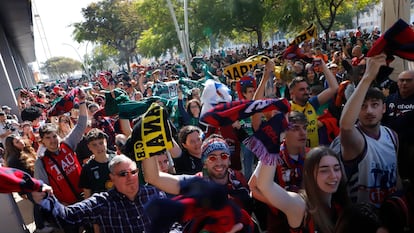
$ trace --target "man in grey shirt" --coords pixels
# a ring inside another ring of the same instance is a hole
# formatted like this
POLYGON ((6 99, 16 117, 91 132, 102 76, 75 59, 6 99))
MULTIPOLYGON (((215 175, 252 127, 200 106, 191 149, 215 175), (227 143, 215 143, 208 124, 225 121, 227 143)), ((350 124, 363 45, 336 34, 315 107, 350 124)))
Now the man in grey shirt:
MULTIPOLYGON (((42 143, 46 150, 42 156, 38 157, 35 163, 35 169, 34 174, 35 178, 42 180, 53 188, 55 197, 64 205, 74 204, 82 199, 82 189, 79 188, 78 184, 81 171, 81 165, 78 160, 75 151, 77 145, 82 137, 87 125, 87 108, 85 102, 86 94, 80 89, 77 96, 79 100, 79 117, 77 125, 74 128, 63 140, 58 137, 56 124, 51 123, 47 123, 39 129, 39 135, 42 143)), ((71 232, 75 229, 68 230, 63 226, 65 232, 71 232)), ((67 226, 71 228, 73 226, 67 226)))

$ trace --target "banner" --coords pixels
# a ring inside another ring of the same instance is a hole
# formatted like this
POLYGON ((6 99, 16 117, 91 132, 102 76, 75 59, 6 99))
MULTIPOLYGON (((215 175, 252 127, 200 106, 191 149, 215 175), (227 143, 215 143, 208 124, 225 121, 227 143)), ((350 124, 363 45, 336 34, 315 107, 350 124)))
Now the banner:
POLYGON ((244 76, 247 72, 252 71, 252 69, 258 64, 263 62, 259 61, 244 61, 225 67, 224 70, 224 74, 229 78, 233 80, 237 80, 244 76))
MULTIPOLYGON (((231 65, 224 68, 224 74, 228 77, 233 80, 238 80, 242 77, 248 72, 253 70, 254 67, 258 64, 266 64, 271 58, 268 57, 264 55, 252 55, 244 60, 244 61, 231 65)), ((281 66, 275 66, 275 76, 279 78, 280 78, 281 66)))
POLYGON ((187 93, 185 94, 190 95, 193 88, 199 88, 200 90, 200 92, 201 94, 204 88, 205 79, 204 79, 201 81, 192 80, 187 78, 180 78, 178 82, 178 85, 179 83, 181 90, 182 88, 183 93, 187 93))
POLYGON ((153 95, 154 96, 162 97, 163 98, 168 99, 177 98, 178 94, 177 86, 178 82, 179 81, 168 81, 170 82, 165 82, 155 83, 152 85, 153 95))

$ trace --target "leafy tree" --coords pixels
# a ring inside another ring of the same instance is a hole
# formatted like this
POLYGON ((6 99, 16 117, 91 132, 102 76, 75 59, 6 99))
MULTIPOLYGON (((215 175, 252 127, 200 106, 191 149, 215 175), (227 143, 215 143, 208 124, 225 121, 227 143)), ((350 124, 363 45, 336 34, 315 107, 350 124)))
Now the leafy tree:
MULTIPOLYGON (((165 0, 156 1, 148 0, 144 0, 137 4, 136 14, 140 14, 148 27, 143 30, 141 35, 138 41, 138 52, 144 56, 149 57, 158 57, 162 55, 168 48, 179 47, 180 44, 178 39, 174 25, 165 0)), ((178 12, 177 20, 182 19, 182 13, 178 12)), ((174 9, 180 9, 178 6, 174 9)), ((184 23, 179 23, 182 25, 184 23)))
POLYGON ((367 7, 368 5, 378 3, 380 0, 360 0, 358 1, 352 0, 274 0, 264 0, 264 5, 267 10, 266 13, 265 20, 268 26, 277 28, 282 31, 287 32, 293 37, 298 32, 304 29, 308 25, 313 22, 317 24, 322 31, 324 31, 328 39, 329 33, 333 28, 349 28, 352 24, 351 18, 357 15, 357 12, 367 7))
MULTIPOLYGON (((153 56, 157 57, 163 54, 167 50, 175 47, 181 49, 180 43, 178 37, 166 0, 157 1, 149 0, 145 0, 138 6, 138 12, 146 12, 143 16, 147 25, 149 25, 149 28, 143 32, 138 43, 139 53, 146 56, 153 56)), ((206 9, 203 9, 203 15, 200 16, 200 10, 198 5, 204 1, 189 1, 188 13, 189 25, 190 52, 192 56, 196 55, 198 48, 207 44, 207 38, 212 35, 212 30, 203 24, 203 20, 206 20, 214 15, 213 11, 210 11, 210 15, 204 14, 206 9)), ((174 11, 180 30, 184 30, 184 11, 182 3, 178 1, 171 1, 173 6, 174 11)), ((206 0, 206 2, 212 2, 214 1, 206 0)))
POLYGON ((113 63, 112 61, 116 60, 117 54, 118 54, 116 50, 110 47, 106 46, 96 46, 92 51, 85 61, 87 61, 88 69, 88 73, 95 73, 103 70, 110 69, 113 63))
POLYGON ((63 78, 68 77, 74 72, 77 71, 81 71, 82 64, 78 61, 71 58, 63 57, 53 57, 44 62, 40 69, 43 73, 47 73, 50 77, 58 78, 59 79, 63 78))
POLYGON ((330 0, 326 1, 322 0, 312 0, 313 9, 312 9, 317 21, 319 25, 325 33, 327 42, 329 41, 329 33, 335 21, 335 19, 337 15, 338 9, 344 1, 345 0, 330 0))
POLYGON ((75 28, 74 35, 77 42, 88 41, 96 42, 114 49, 118 52, 119 57, 118 64, 127 63, 129 68, 130 58, 136 54, 137 44, 138 39, 141 33, 146 27, 143 23, 139 14, 136 14, 136 3, 131 3, 128 1, 100 1, 102 2, 92 3, 86 8, 81 9, 85 21, 83 22, 73 24, 75 28))
POLYGON ((192 12, 194 19, 196 25, 198 30, 191 34, 192 37, 197 35, 200 37, 199 41, 202 41, 201 38, 208 38, 208 43, 211 49, 217 48, 216 47, 217 42, 221 41, 225 38, 233 38, 232 30, 234 29, 233 20, 230 13, 231 6, 231 2, 223 0, 197 0, 191 2, 193 3, 191 6, 193 10, 192 12))
POLYGON ((266 10, 262 1, 252 0, 232 0, 231 3, 231 12, 230 10, 232 21, 236 29, 247 32, 255 33, 257 37, 257 44, 259 48, 262 48, 263 42, 262 44, 263 38, 263 26, 265 11, 266 10))
POLYGON ((265 16, 265 20, 269 25, 271 27, 275 27, 284 32, 293 32, 298 31, 303 29, 304 25, 306 25, 313 20, 311 15, 309 11, 309 7, 304 1, 300 0, 291 0, 287 1, 283 0, 265 0, 264 3, 267 10, 267 14, 265 16))
POLYGON ((378 2, 378 0, 363 0, 359 1, 349 0, 312 0, 313 12, 319 25, 325 33, 327 42, 329 45, 329 34, 335 22, 337 16, 341 11, 344 13, 351 11, 356 13, 354 14, 357 15, 357 12, 365 8, 369 5, 378 2))

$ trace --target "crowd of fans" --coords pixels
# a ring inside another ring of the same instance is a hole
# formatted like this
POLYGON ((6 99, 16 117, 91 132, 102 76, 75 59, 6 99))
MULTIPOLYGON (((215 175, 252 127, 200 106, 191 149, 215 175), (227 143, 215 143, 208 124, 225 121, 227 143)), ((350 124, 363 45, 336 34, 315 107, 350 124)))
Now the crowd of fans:
POLYGON ((135 232, 163 232, 174 227, 175 231, 198 232, 203 229, 226 229, 218 232, 335 232, 376 232, 380 228, 389 232, 411 232, 414 228, 411 212, 414 208, 411 165, 414 160, 412 141, 409 135, 413 128, 414 104, 414 71, 403 71, 396 81, 376 79, 381 66, 386 66, 385 56, 366 57, 368 52, 381 36, 377 28, 370 33, 359 28, 342 39, 332 34, 329 43, 322 39, 302 42, 297 57, 288 60, 282 55, 288 46, 284 43, 270 45, 267 41, 262 52, 255 47, 244 47, 233 50, 223 50, 208 57, 194 58, 192 74, 186 74, 184 64, 166 62, 149 66, 132 63, 130 71, 103 71, 93 77, 72 82, 52 82, 39 85, 33 89, 20 89, 18 96, 18 110, 3 105, 0 114, 0 138, 3 166, 17 168, 44 182, 53 189, 53 194, 45 197, 46 193, 27 195, 35 202, 34 213, 37 232, 52 232, 57 226, 67 232, 135 232), (173 145, 137 163, 137 142, 130 139, 146 131, 138 127, 155 103, 166 110, 173 145), (202 120, 207 105, 216 106, 225 98, 220 90, 228 90, 229 99, 241 106, 266 99, 287 99, 290 111, 284 114, 276 108, 255 112, 242 119, 229 118, 233 122, 215 127, 202 120), (233 80, 223 72, 225 68, 258 54, 270 59, 265 63, 260 63, 238 80, 233 80), (190 202, 186 198, 177 199, 177 195, 187 195, 198 202, 200 198, 213 198, 215 203, 207 207, 195 207, 210 209, 204 213, 215 221, 209 222, 188 206, 190 202), (229 223, 218 223, 221 216, 249 216, 229 223), (149 207, 145 204, 157 198, 176 201, 155 203, 149 207), (237 207, 226 209, 230 204, 219 200, 230 198, 237 207), (226 195, 220 196, 220 186, 226 187, 226 195), (207 89, 208 81, 213 81, 215 89, 207 89), (277 140, 266 144, 263 137, 277 140), (211 215, 211 209, 223 211, 211 215), (208 182, 221 185, 211 187, 208 182), (131 155, 127 150, 136 151, 131 155))

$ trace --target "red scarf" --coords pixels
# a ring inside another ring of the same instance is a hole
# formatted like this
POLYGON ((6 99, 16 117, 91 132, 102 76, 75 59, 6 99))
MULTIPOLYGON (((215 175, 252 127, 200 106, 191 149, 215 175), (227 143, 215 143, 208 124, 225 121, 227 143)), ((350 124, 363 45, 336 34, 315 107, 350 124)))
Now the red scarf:
POLYGON ((305 156, 305 148, 298 156, 298 160, 293 159, 289 154, 287 148, 285 138, 281 144, 280 150, 279 154, 280 154, 276 171, 276 176, 277 182, 280 186, 285 188, 287 190, 291 191, 296 192, 301 189, 302 183, 303 168, 305 156))

